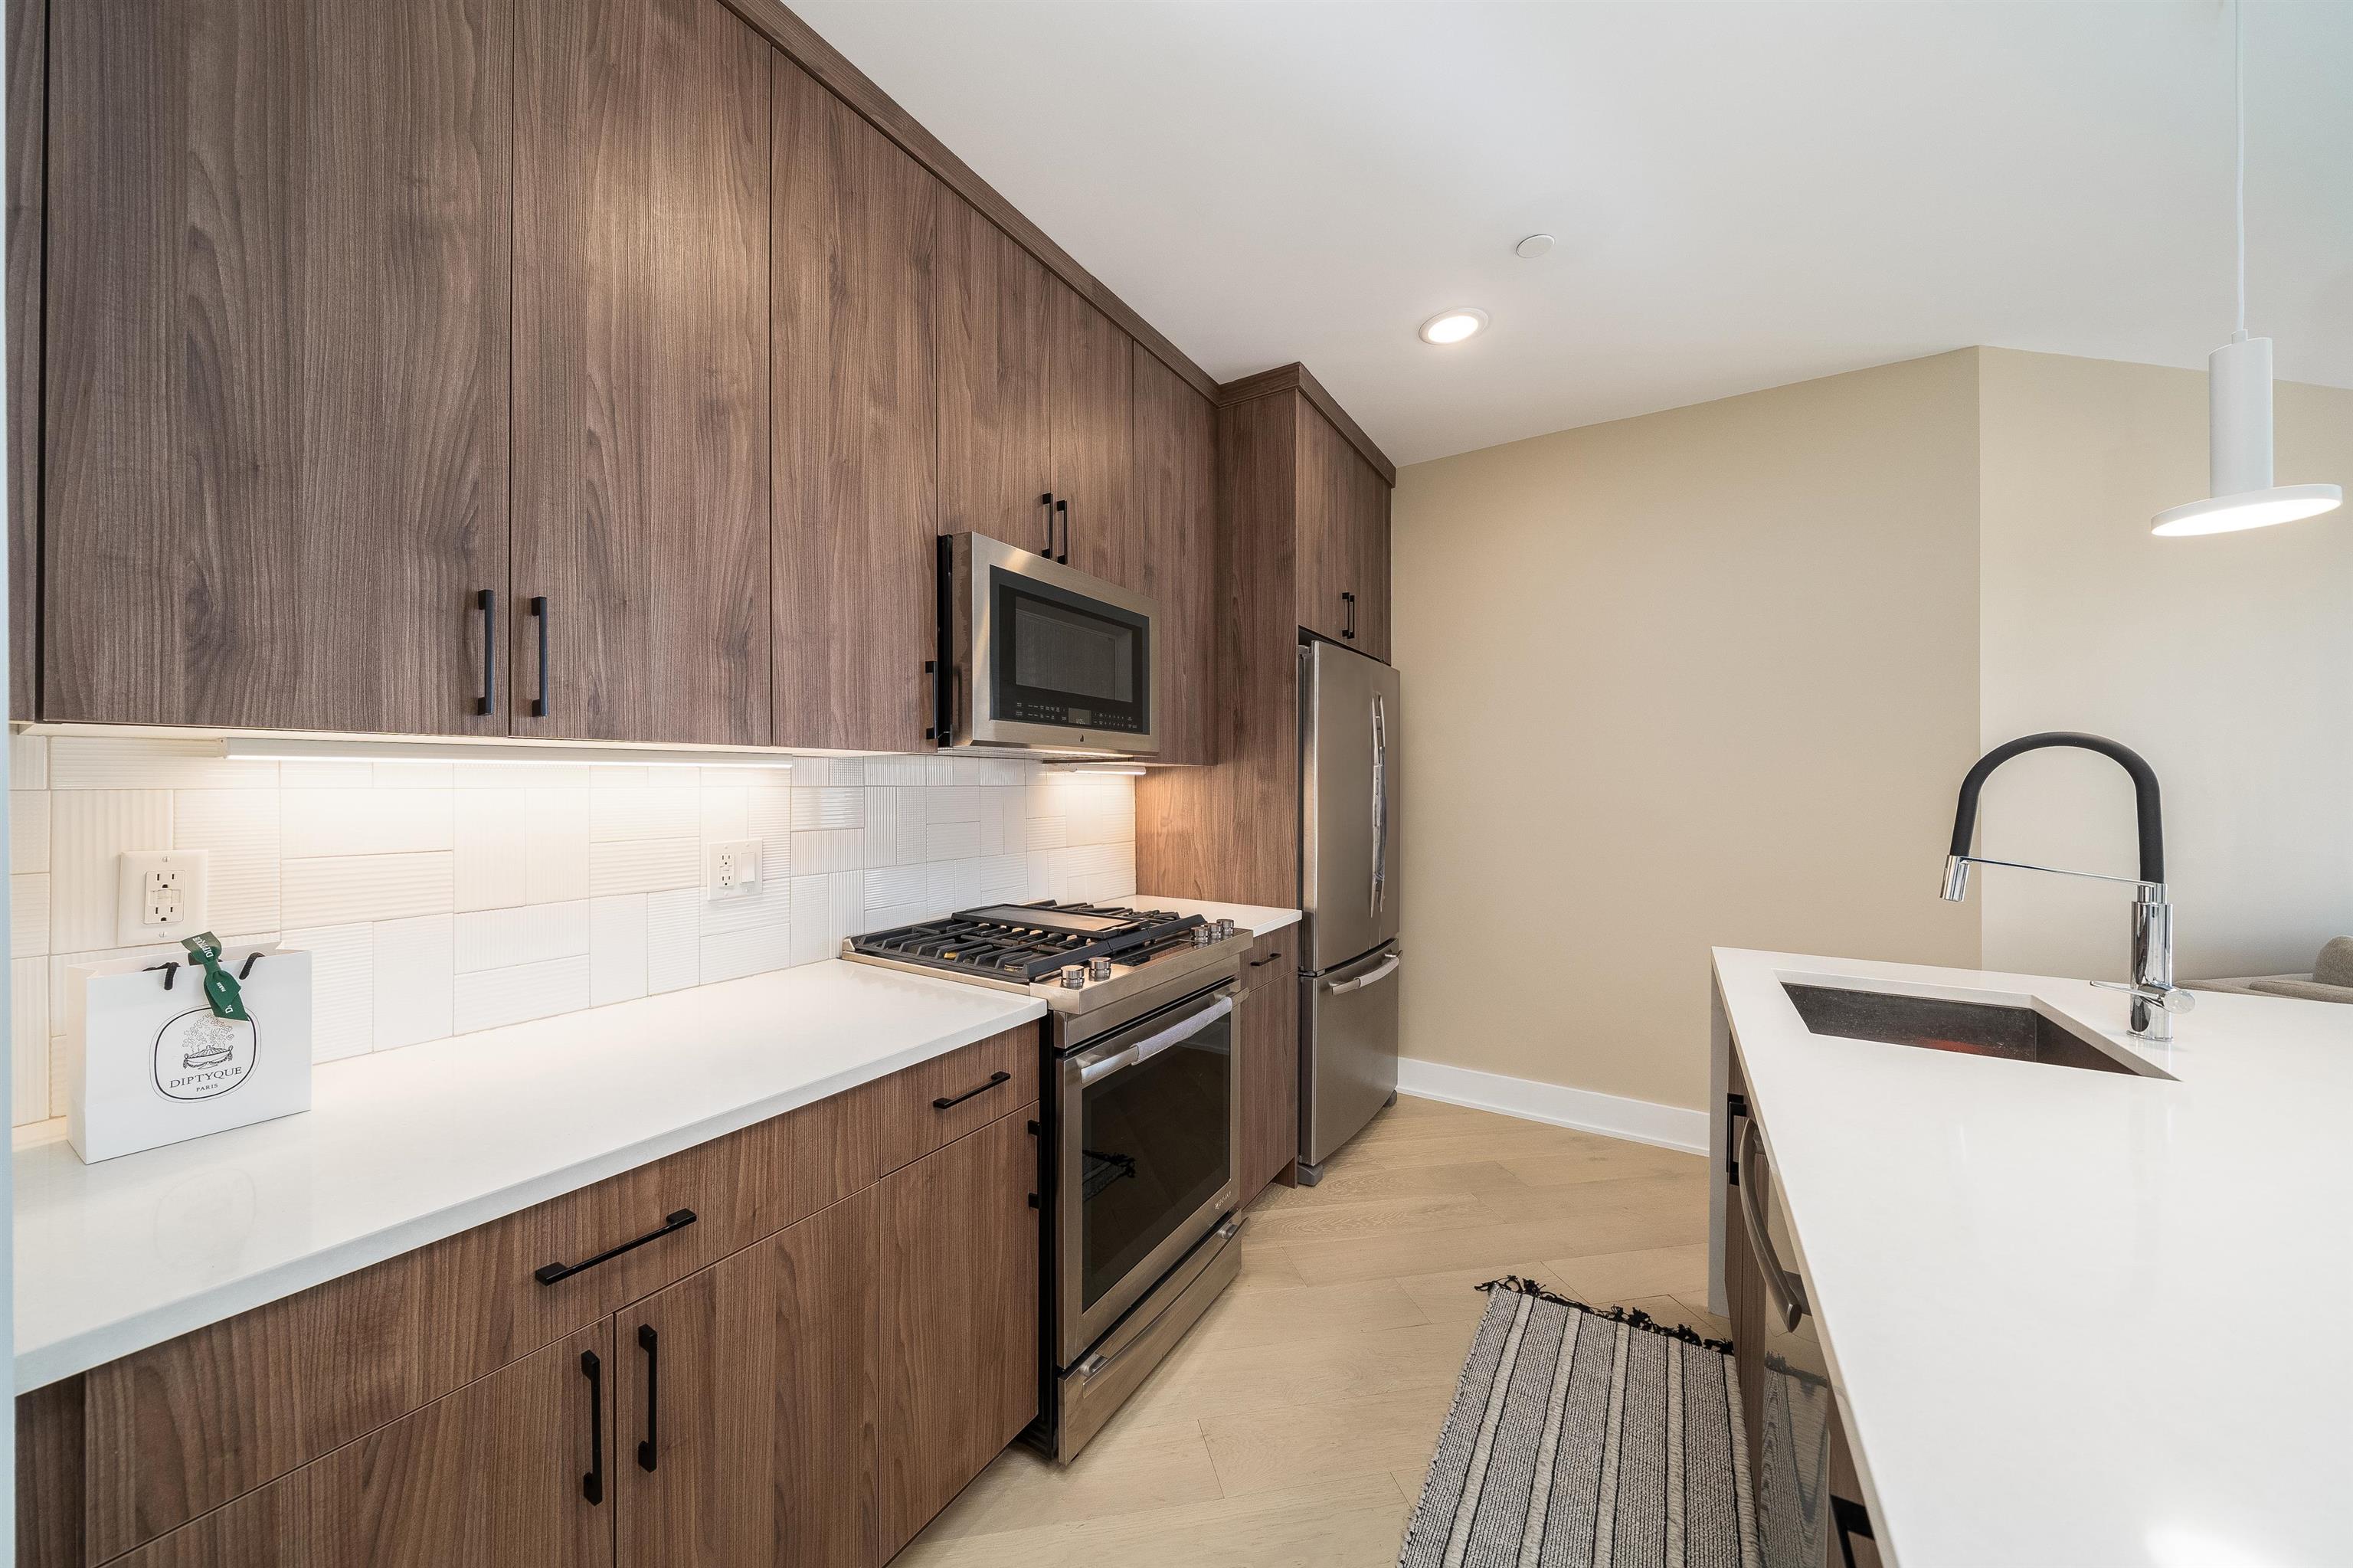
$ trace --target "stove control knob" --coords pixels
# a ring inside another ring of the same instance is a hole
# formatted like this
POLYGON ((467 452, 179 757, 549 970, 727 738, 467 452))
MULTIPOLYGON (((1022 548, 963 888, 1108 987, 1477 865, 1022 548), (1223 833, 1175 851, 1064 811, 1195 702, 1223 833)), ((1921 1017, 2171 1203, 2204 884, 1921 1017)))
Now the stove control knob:
POLYGON ((1197 947, 1207 947, 1215 939, 1212 926, 1205 925, 1190 928, 1192 944, 1197 947))
POLYGON ((1088 966, 1088 979, 1097 981, 1104 981, 1112 979, 1113 962, 1108 957, 1097 957, 1090 959, 1088 966))
POLYGON ((1214 922, 1215 938, 1219 940, 1228 939, 1234 936, 1236 929, 1235 922, 1229 918, 1220 918, 1214 922))
POLYGON ((1060 983, 1063 988, 1076 990, 1083 987, 1087 977, 1086 966, 1079 964, 1071 964, 1063 967, 1060 971, 1060 983))

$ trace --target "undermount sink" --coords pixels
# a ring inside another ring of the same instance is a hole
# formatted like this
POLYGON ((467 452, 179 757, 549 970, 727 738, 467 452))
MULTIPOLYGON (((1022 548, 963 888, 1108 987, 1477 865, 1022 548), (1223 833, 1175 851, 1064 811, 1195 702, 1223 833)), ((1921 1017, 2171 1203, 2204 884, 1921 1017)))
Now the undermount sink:
POLYGON ((2137 1058, 2128 1062, 2033 1007, 1784 981, 1782 986, 1809 1031, 1814 1034, 1878 1042, 1951 1053, 2143 1076, 2171 1076, 2137 1058))

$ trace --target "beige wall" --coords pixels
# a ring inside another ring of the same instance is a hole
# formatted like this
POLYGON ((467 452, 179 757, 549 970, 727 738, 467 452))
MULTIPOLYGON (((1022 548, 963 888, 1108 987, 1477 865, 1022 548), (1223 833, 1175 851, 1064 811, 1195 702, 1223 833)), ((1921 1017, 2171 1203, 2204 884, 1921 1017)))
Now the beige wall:
MULTIPOLYGON (((2173 540, 2148 535, 2151 513, 2206 494, 2206 384, 2202 373, 1989 349, 1981 351, 1981 740, 1988 746, 2035 730, 2068 727, 2108 735, 2145 753, 2161 779, 2183 976, 2306 970, 2324 938, 2353 931, 2353 530, 2345 514, 2243 534, 2173 540)), ((2090 755, 2042 753, 2010 763, 1988 787, 1980 846, 2003 857, 2116 873, 2134 866, 2129 789, 2115 766, 2090 755)), ((1992 870, 1981 879, 1986 961, 1995 967, 2090 976, 2122 975, 2128 949, 2125 891, 2109 886, 1992 870)), ((2353 482, 2353 392, 2284 383, 2276 391, 2278 481, 2353 482)))
POLYGON ((1954 787, 1978 751, 1977 356, 1968 351, 1540 438, 1405 469, 1395 494, 1395 660, 1405 674, 1410 726, 1402 762, 1406 1054, 1681 1107, 1701 1107, 1706 1085, 1708 946, 1725 943, 1968 965, 1978 954, 1978 907, 1943 905, 1934 895, 1954 787))

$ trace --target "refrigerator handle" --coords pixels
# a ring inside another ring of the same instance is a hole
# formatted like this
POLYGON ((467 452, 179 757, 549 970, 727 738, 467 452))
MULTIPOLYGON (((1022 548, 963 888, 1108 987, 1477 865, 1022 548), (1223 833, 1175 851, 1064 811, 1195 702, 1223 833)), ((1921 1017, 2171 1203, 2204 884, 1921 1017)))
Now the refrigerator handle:
POLYGON ((1371 906, 1370 914, 1378 915, 1386 900, 1387 772, 1385 705, 1381 696, 1375 694, 1372 705, 1373 733, 1372 821, 1373 842, 1371 906))

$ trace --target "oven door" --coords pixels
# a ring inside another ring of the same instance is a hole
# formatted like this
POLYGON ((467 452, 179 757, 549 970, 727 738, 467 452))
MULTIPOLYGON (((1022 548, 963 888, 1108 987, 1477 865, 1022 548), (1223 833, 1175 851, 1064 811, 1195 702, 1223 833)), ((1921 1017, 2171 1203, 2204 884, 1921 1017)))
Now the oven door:
POLYGON ((1060 1364, 1072 1364, 1234 1207, 1239 1192, 1235 1155, 1240 1131, 1231 982, 1148 1016, 1060 1061, 1056 1276, 1060 1364))
POLYGON ((1158 651, 1154 600, 1039 556, 971 533, 943 540, 950 744, 1141 754, 1156 752, 1158 651))

